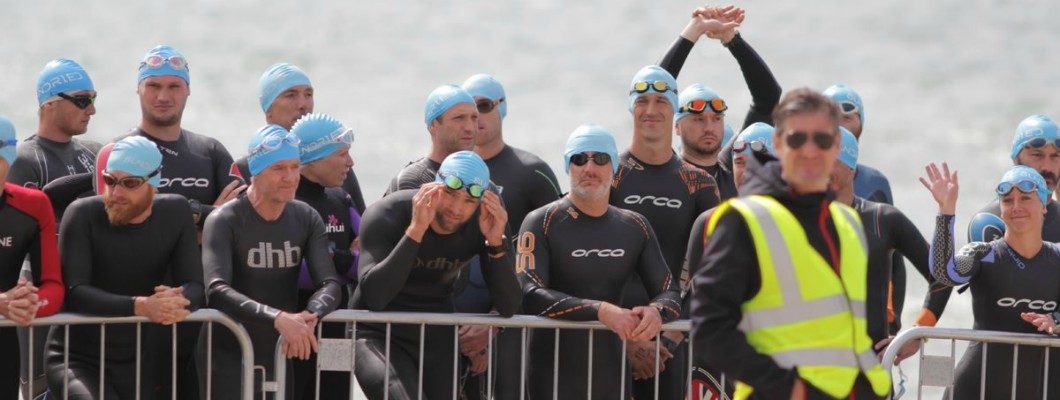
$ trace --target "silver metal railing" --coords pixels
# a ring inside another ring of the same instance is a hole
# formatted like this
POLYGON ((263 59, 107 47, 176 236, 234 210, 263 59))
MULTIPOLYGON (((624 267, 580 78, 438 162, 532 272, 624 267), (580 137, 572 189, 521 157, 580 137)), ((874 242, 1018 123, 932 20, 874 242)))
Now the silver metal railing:
MULTIPOLYGON (((69 351, 70 325, 100 325, 99 388, 99 400, 104 399, 105 389, 106 345, 106 326, 135 324, 137 337, 136 342, 136 399, 140 399, 140 390, 142 367, 141 336, 143 324, 153 324, 145 317, 105 317, 66 313, 61 313, 52 316, 34 319, 29 326, 53 326, 64 329, 65 339, 63 346, 63 365, 69 375, 69 351)), ((242 357, 241 376, 244 400, 252 400, 253 376, 254 367, 253 350, 250 338, 243 326, 219 311, 211 309, 201 309, 190 314, 183 322, 198 322, 205 323, 207 334, 206 354, 207 358, 206 392, 209 399, 211 383, 213 324, 219 324, 231 331, 239 346, 242 357)), ((177 324, 173 324, 172 347, 174 356, 171 361, 172 375, 172 396, 176 399, 176 376, 177 324)), ((64 378, 63 393, 59 396, 53 393, 50 398, 68 399, 68 375, 64 378)), ((0 328, 20 326, 11 321, 0 317, 0 328)), ((34 329, 29 329, 27 342, 31 355, 33 352, 33 339, 34 329)), ((29 357, 29 371, 33 370, 33 357, 29 357)), ((29 392, 33 393, 33 380, 29 381, 29 392)))
MULTIPOLYGON (((1031 334, 996 331, 918 327, 901 332, 889 345, 883 356, 882 363, 885 370, 892 372, 899 349, 905 344, 915 340, 921 341, 921 350, 918 354, 919 370, 917 377, 917 399, 922 398, 924 386, 949 388, 949 399, 953 398, 953 388, 956 377, 955 371, 956 353, 956 341, 977 342, 984 344, 980 360, 982 365, 979 380, 979 399, 986 399, 986 383, 1004 379, 1011 379, 1011 399, 1017 399, 1018 360, 1021 347, 1044 348, 1044 371, 1029 371, 1034 374, 1041 373, 1043 377, 1042 399, 1057 398, 1060 388, 1053 388, 1054 395, 1049 397, 1048 377, 1050 376, 1049 365, 1050 350, 1054 347, 1060 347, 1060 339, 1042 334, 1031 334), (1001 376, 988 376, 987 372, 988 348, 985 344, 1002 344, 1013 345, 1011 375, 1001 376), (929 355, 924 351, 927 339, 949 340, 949 355, 929 355)), ((897 392, 904 392, 904 388, 899 388, 897 392)))

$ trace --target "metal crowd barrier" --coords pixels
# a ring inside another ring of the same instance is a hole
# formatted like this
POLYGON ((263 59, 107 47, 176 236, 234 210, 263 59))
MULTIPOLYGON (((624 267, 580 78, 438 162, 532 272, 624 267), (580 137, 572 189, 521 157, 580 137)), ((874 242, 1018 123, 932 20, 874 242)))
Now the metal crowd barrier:
MULTIPOLYGON (((34 319, 29 326, 63 326, 65 330, 64 357, 64 367, 69 368, 69 351, 70 325, 100 325, 100 363, 99 368, 100 400, 104 399, 105 384, 106 325, 135 324, 137 328, 136 385, 136 399, 140 399, 141 367, 143 352, 141 352, 141 336, 143 323, 154 324, 144 317, 105 317, 66 313, 60 313, 52 316, 34 319)), ((254 367, 253 350, 250 338, 243 326, 219 311, 211 309, 201 309, 190 314, 183 322, 199 322, 206 323, 207 335, 207 360, 211 360, 212 352, 213 324, 219 324, 229 329, 237 340, 242 354, 242 374, 243 400, 251 400, 253 396, 253 373, 254 367)), ((177 372, 176 363, 177 337, 176 328, 178 324, 174 324, 172 338, 173 358, 171 362, 172 372, 172 397, 176 398, 176 378, 177 372)), ((207 361, 207 399, 209 399, 212 371, 212 363, 207 361)), ((68 399, 68 380, 64 380, 63 395, 49 394, 49 399, 54 398, 68 399)), ((0 328, 21 326, 11 321, 0 317, 0 328)), ((30 354, 33 354, 33 329, 28 329, 28 342, 30 354)), ((29 357, 29 370, 33 371, 33 357, 29 357)), ((29 380, 29 393, 33 393, 33 379, 29 380)))
MULTIPOLYGON (((557 333, 553 356, 554 363, 558 364, 559 330, 609 330, 600 322, 572 322, 533 316, 519 315, 507 318, 494 315, 472 314, 451 314, 404 312, 373 312, 361 310, 338 310, 323 318, 317 326, 317 338, 321 345, 318 359, 315 375, 316 394, 320 395, 320 371, 347 371, 350 375, 350 400, 359 398, 355 374, 355 340, 358 323, 375 323, 386 324, 387 342, 385 357, 389 365, 391 326, 395 324, 418 325, 420 330, 418 398, 423 398, 424 342, 426 326, 453 326, 454 332, 453 383, 452 399, 459 399, 457 380, 459 376, 457 365, 459 358, 458 331, 460 326, 483 326, 521 329, 522 350, 520 356, 520 400, 526 399, 528 329, 555 329, 557 333), (348 323, 346 339, 330 339, 321 337, 321 328, 324 323, 348 323)), ((286 363, 281 339, 276 343, 274 381, 265 383, 263 391, 276 393, 275 398, 283 398, 286 388, 286 363)), ((487 357, 486 377, 488 398, 494 398, 493 375, 494 334, 490 329, 487 345, 487 357)), ((680 320, 662 325, 662 331, 677 331, 687 334, 691 327, 690 320, 680 320)), ((657 335, 655 343, 655 398, 659 399, 660 342, 657 335)), ((625 398, 626 341, 622 343, 622 377, 617 377, 622 391, 621 397, 625 398)), ((692 399, 692 357, 687 357, 686 395, 692 399)), ((588 337, 589 353, 588 373, 589 381, 587 393, 592 394, 592 333, 588 337)), ((553 373, 553 399, 557 399, 558 369, 554 364, 553 373)), ((385 377, 383 388, 389 387, 389 376, 385 377)), ((688 342, 688 354, 693 354, 692 344, 688 342)), ((389 399, 388 390, 384 390, 384 399, 389 399)))
MULTIPOLYGON (((1011 379, 1012 389, 1011 399, 1016 399, 1016 386, 1019 352, 1021 346, 1044 348, 1044 367, 1043 376, 1048 377, 1050 349, 1054 347, 1060 347, 1060 339, 1042 334, 1031 334, 995 331, 925 327, 918 327, 900 332, 890 344, 883 355, 882 364, 884 369, 893 373, 894 363, 899 350, 903 345, 914 340, 920 340, 921 349, 917 355, 919 363, 917 378, 917 399, 922 398, 924 386, 950 389, 949 398, 953 398, 953 386, 956 378, 955 367, 957 360, 956 341, 977 342, 985 344, 1009 344, 1014 345, 1011 375, 988 377, 992 379, 1011 379), (926 355, 926 339, 934 339, 949 340, 950 355, 926 355)), ((982 352, 979 399, 985 399, 985 385, 988 380, 986 364, 990 352, 985 345, 982 352)), ((1043 398, 1057 398, 1057 395, 1049 396, 1048 378, 1043 386, 1043 398)), ((896 389, 896 399, 905 391, 904 386, 896 389)), ((1060 388, 1053 388, 1055 392, 1060 393, 1060 388)))

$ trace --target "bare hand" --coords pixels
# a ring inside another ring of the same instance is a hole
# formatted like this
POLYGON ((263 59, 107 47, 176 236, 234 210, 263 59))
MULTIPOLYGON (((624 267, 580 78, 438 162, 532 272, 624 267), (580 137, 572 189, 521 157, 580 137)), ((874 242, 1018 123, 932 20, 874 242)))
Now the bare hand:
POLYGON ((140 316, 146 317, 153 322, 165 325, 170 325, 181 321, 191 313, 187 309, 191 302, 182 295, 183 288, 179 287, 173 288, 162 285, 154 287, 155 293, 148 297, 136 297, 134 301, 134 314, 140 316))
POLYGON ((319 351, 319 345, 311 327, 305 321, 302 315, 284 312, 280 312, 275 319, 274 326, 283 338, 285 355, 289 358, 295 358, 307 360, 312 353, 319 351))
POLYGON ((507 225, 507 212, 501 204, 500 198, 497 194, 487 190, 485 191, 480 205, 479 226, 481 231, 490 244, 494 246, 499 245, 503 238, 507 225))
POLYGON ((405 233, 413 239, 418 242, 422 241, 423 236, 435 218, 437 207, 440 201, 440 197, 443 193, 445 186, 441 183, 432 182, 425 184, 419 188, 412 200, 412 216, 410 224, 405 233))
POLYGON ((484 349, 482 352, 470 355, 465 355, 470 362, 469 371, 472 376, 481 374, 486 371, 489 363, 487 354, 484 349))
POLYGON ((248 186, 243 184, 238 180, 234 180, 225 186, 213 205, 216 206, 220 206, 229 201, 237 198, 248 186))
POLYGON ((640 322, 640 318, 631 311, 606 302, 601 302, 599 306, 598 319, 607 327, 618 335, 621 340, 630 340, 633 332, 640 322))
POLYGON ((945 215, 955 215, 955 211, 959 188, 958 181, 957 171, 950 172, 947 163, 943 162, 941 171, 935 163, 928 164, 925 168, 927 179, 923 177, 919 178, 923 186, 929 190, 936 201, 939 205, 939 213, 945 215))
POLYGON ((791 400, 802 400, 806 399, 806 387, 804 382, 796 376, 792 389, 790 397, 791 400))
POLYGON ((464 326, 460 327, 458 334, 459 347, 462 354, 470 358, 477 355, 485 354, 489 340, 489 333, 491 329, 489 326, 474 325, 476 326, 464 326))
POLYGON ((1021 313, 1021 318, 1025 321, 1035 326, 1040 331, 1049 334, 1054 334, 1056 323, 1051 315, 1027 312, 1021 313))
POLYGON ((662 322, 660 314, 656 308, 649 306, 637 306, 632 309, 632 313, 641 320, 631 334, 630 340, 635 341, 648 341, 654 338, 660 331, 662 322))
MULTIPOLYGON (((912 340, 905 343, 899 350, 896 356, 895 364, 899 364, 903 360, 915 354, 920 350, 921 342, 920 340, 912 340)), ((892 335, 880 341, 873 346, 878 353, 881 362, 884 353, 895 337, 892 335)))
POLYGON ((701 34, 713 39, 717 39, 723 44, 728 44, 735 36, 737 28, 741 25, 744 20, 745 13, 743 9, 729 5, 722 7, 699 7, 693 11, 693 19, 700 18, 702 21, 698 23, 701 30, 701 34))
MULTIPOLYGON (((631 342, 627 344, 627 356, 635 380, 653 378, 656 374, 656 342, 652 341, 646 341, 642 342, 631 342)), ((658 363, 658 372, 663 372, 666 368, 666 362, 674 356, 665 346, 659 346, 658 363)))

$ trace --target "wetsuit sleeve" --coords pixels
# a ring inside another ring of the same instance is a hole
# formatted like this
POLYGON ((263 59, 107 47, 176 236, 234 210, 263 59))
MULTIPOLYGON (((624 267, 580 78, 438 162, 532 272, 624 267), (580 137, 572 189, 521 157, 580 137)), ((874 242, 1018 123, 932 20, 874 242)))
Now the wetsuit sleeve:
POLYGON ((420 244, 404 233, 409 223, 408 218, 396 218, 391 208, 382 204, 368 208, 362 219, 360 236, 361 240, 361 250, 358 271, 359 275, 358 290, 361 294, 360 302, 374 312, 383 310, 398 293, 405 284, 412 270, 420 244))
POLYGON ((659 66, 666 70, 676 79, 688 57, 695 43, 679 35, 677 39, 659 62, 659 66))
POLYGON ((546 163, 541 163, 533 170, 532 177, 532 182, 528 191, 530 198, 530 210, 536 209, 555 201, 561 197, 561 190, 557 179, 551 168, 546 163))
POLYGON ((328 243, 323 222, 318 213, 310 209, 309 215, 310 219, 310 233, 305 260, 310 275, 317 288, 307 303, 306 310, 319 316, 324 316, 336 309, 341 298, 341 286, 338 282, 333 262, 328 250, 328 243))
POLYGON ((503 257, 493 258, 484 252, 480 256, 480 268, 488 287, 493 307, 501 316, 510 317, 521 310, 523 298, 520 285, 515 273, 513 251, 508 251, 503 257))
POLYGON ((752 97, 752 103, 743 124, 743 129, 755 122, 762 122, 772 125, 773 123, 771 115, 774 108, 779 102, 781 95, 781 87, 765 62, 753 48, 743 39, 741 34, 737 33, 727 46, 739 65, 752 97))
POLYGON ((357 177, 353 169, 350 169, 343 183, 343 188, 346 193, 349 194, 353 202, 355 208, 359 214, 364 214, 366 209, 366 205, 362 191, 357 177))
POLYGON ((741 305, 753 297, 760 287, 759 269, 755 251, 748 227, 740 214, 731 211, 720 217, 694 279, 694 298, 692 304, 692 339, 696 362, 726 373, 729 377, 750 384, 761 398, 775 399, 788 398, 796 375, 795 370, 783 369, 770 357, 760 353, 749 344, 744 333, 737 328, 742 318, 741 305))
POLYGON ((701 263, 706 243, 706 224, 711 214, 710 212, 704 212, 697 217, 692 226, 686 248, 686 253, 682 270, 683 277, 680 277, 682 304, 682 318, 688 318, 691 308, 691 300, 693 296, 692 289, 692 279, 701 263))
POLYGON ((663 322, 669 322, 678 318, 681 314, 681 294, 677 282, 675 282, 663 256, 659 243, 648 221, 642 217, 637 217, 647 233, 638 264, 638 273, 648 294, 652 299, 649 303, 658 309, 663 322))
POLYGON ((93 176, 93 172, 87 172, 72 175, 68 175, 52 181, 45 185, 42 190, 50 200, 55 215, 61 216, 66 208, 82 194, 94 192, 92 182, 93 176))
POLYGON ((41 172, 33 160, 36 157, 32 154, 24 153, 20 150, 18 156, 10 167, 7 179, 10 183, 25 187, 38 188, 43 187, 42 183, 41 172))
POLYGON ((183 296, 191 303, 187 308, 193 311, 203 306, 205 299, 203 279, 204 277, 201 251, 198 241, 198 231, 190 216, 191 212, 190 207, 186 202, 177 200, 176 204, 178 209, 172 214, 180 216, 177 221, 182 224, 180 235, 176 246, 171 254, 173 279, 183 288, 183 296))
POLYGON ((527 313, 552 318, 577 321, 597 321, 600 301, 574 297, 549 287, 550 253, 548 237, 543 234, 543 221, 545 214, 539 209, 528 216, 523 222, 517 242, 517 254, 516 268, 519 273, 524 295, 524 308, 527 313))
MULTIPOLYGON (((953 288, 935 281, 931 273, 931 268, 928 261, 930 252, 928 244, 916 226, 903 214, 895 209, 891 208, 887 218, 892 220, 893 231, 896 239, 896 250, 910 260, 920 274, 929 284, 928 292, 925 297, 922 310, 917 318, 916 324, 922 326, 934 326, 943 313, 953 288)), ((897 286, 905 284, 895 283, 896 287, 895 294, 896 298, 903 295, 898 293, 897 286)))
POLYGON ((993 256, 990 244, 981 242, 975 242, 965 245, 956 256, 953 252, 954 244, 953 233, 955 217, 951 215, 937 215, 936 220, 936 229, 931 248, 930 268, 933 276, 941 283, 948 286, 955 286, 969 283, 978 273, 980 266, 980 259, 984 256, 993 256))
POLYGON ((59 243, 60 257, 64 280, 67 286, 66 302, 70 311, 109 316, 134 316, 134 298, 109 292, 91 285, 93 272, 92 255, 91 209, 85 201, 73 203, 61 224, 59 243))
POLYGON ((37 313, 37 317, 45 317, 57 313, 63 304, 65 292, 60 269, 55 218, 51 205, 47 198, 43 198, 33 204, 37 208, 32 212, 38 223, 38 233, 30 248, 30 263, 35 285, 39 288, 38 297, 43 300, 47 300, 48 304, 40 308, 37 313))
POLYGON ((233 227, 227 222, 224 215, 215 214, 206 220, 203 232, 203 255, 202 259, 209 306, 219 310, 241 322, 251 322, 272 326, 280 310, 256 301, 237 291, 230 284, 233 275, 235 239, 233 227))

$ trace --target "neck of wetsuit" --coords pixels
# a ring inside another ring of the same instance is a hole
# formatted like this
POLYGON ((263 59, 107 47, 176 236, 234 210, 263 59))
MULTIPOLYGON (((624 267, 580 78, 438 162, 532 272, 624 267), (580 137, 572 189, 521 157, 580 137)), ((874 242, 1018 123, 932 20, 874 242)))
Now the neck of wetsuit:
POLYGON ((311 181, 304 173, 299 181, 299 184, 296 190, 296 198, 315 197, 323 196, 325 192, 325 187, 318 183, 311 181))
POLYGON ((1043 244, 1040 230, 1017 233, 1011 230, 1007 230, 1004 235, 1005 241, 1010 248, 1022 257, 1026 259, 1034 258, 1042 249, 1043 244))

